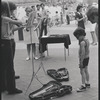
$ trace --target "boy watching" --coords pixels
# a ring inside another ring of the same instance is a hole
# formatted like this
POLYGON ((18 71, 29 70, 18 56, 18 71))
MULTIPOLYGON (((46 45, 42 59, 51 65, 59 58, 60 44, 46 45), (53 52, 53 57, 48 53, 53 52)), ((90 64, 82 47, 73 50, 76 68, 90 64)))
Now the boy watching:
POLYGON ((90 88, 89 79, 88 65, 89 61, 89 43, 88 39, 85 38, 86 34, 84 29, 79 27, 79 28, 76 29, 73 34, 74 34, 74 36, 78 39, 79 43, 79 64, 80 72, 82 79, 82 83, 81 87, 77 89, 77 92, 81 92, 86 90, 86 88, 90 88))

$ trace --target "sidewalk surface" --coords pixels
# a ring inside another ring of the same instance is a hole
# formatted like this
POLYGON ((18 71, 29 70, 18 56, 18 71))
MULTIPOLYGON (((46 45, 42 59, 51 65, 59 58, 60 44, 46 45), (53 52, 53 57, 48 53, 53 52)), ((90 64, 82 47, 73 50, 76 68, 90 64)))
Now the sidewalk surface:
MULTIPOLYGON (((56 100, 98 100, 98 45, 94 46, 90 45, 90 57, 89 68, 90 80, 91 88, 86 90, 86 91, 79 93, 76 92, 76 90, 81 84, 81 77, 80 72, 78 66, 78 43, 76 39, 73 35, 73 31, 75 30, 76 26, 74 22, 73 22, 69 25, 67 25, 65 24, 60 27, 52 27, 49 32, 49 34, 69 34, 71 39, 71 44, 69 48, 69 57, 66 52, 66 60, 65 62, 64 55, 63 44, 50 44, 48 45, 49 51, 49 56, 46 56, 42 61, 44 69, 45 67, 45 72, 43 70, 41 66, 41 68, 37 74, 39 80, 38 82, 36 78, 34 78, 31 85, 28 90, 26 94, 25 93, 28 86, 32 77, 32 74, 33 70, 36 72, 41 64, 41 60, 34 60, 33 63, 33 67, 32 64, 32 60, 27 61, 25 60, 27 56, 26 46, 24 42, 25 41, 18 41, 18 35, 19 34, 15 35, 16 45, 16 52, 14 61, 15 67, 14 65, 15 69, 16 75, 20 75, 20 79, 16 80, 16 84, 18 88, 19 88, 24 91, 23 92, 22 94, 14 95, 9 95, 5 92, 6 93, 2 93, 2 100, 29 100, 28 96, 29 94, 30 93, 42 87, 42 85, 41 83, 45 84, 53 79, 50 77, 45 73, 49 68, 50 69, 55 69, 62 68, 64 67, 68 69, 69 73, 69 78, 70 78, 68 82, 62 82, 62 84, 67 85, 71 85, 73 89, 71 94, 63 96, 64 97, 53 99, 56 100)), ((89 32, 89 24, 86 25, 86 30, 87 34, 86 36, 89 40, 91 43, 91 36, 89 32)))

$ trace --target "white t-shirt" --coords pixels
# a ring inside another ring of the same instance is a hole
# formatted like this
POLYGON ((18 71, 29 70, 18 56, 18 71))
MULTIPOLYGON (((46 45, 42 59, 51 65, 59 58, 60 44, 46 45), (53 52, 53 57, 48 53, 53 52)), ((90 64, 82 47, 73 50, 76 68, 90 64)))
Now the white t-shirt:
POLYGON ((90 27, 90 31, 95 31, 96 23, 92 24, 91 22, 90 27))

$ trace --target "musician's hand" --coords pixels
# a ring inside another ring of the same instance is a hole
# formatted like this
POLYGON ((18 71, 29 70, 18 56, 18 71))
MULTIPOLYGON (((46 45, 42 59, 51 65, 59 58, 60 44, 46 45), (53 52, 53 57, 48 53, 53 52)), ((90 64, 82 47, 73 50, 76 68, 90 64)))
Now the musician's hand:
POLYGON ((41 38, 39 35, 38 39, 40 40, 41 38))
POLYGON ((26 29, 27 33, 29 30, 27 27, 26 29))
POLYGON ((17 20, 18 24, 16 25, 20 26, 24 24, 21 22, 21 21, 17 20))
POLYGON ((83 68, 83 64, 81 62, 79 65, 79 68, 83 68))
POLYGON ((36 31, 38 29, 36 28, 33 30, 36 31))

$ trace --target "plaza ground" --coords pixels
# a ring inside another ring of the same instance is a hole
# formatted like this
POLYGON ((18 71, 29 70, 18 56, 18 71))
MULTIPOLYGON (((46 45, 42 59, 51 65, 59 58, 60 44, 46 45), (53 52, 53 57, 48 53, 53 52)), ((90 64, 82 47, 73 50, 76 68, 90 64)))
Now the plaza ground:
MULTIPOLYGON (((66 52, 66 60, 65 62, 64 55, 64 51, 63 49, 64 47, 62 43, 60 44, 49 44, 48 46, 49 52, 49 56, 46 56, 42 61, 44 69, 45 67, 45 72, 43 70, 41 66, 41 68, 37 74, 37 76, 40 81, 39 83, 35 77, 33 80, 31 85, 28 90, 26 94, 25 93, 28 86, 30 82, 32 75, 33 67, 36 73, 37 69, 38 71, 39 66, 41 63, 41 59, 37 60, 34 60, 34 66, 32 66, 32 60, 28 61, 25 60, 27 56, 26 46, 24 42, 25 41, 19 41, 18 38, 18 34, 15 34, 16 46, 16 51, 15 58, 14 62, 16 75, 20 75, 20 79, 16 80, 16 84, 19 89, 23 90, 23 92, 22 94, 14 95, 8 95, 6 92, 2 94, 2 100, 29 100, 28 96, 31 92, 36 90, 43 86, 42 85, 40 82, 41 82, 44 84, 45 84, 53 79, 46 74, 47 73, 44 73, 49 69, 55 69, 62 68, 64 67, 68 69, 69 73, 69 78, 70 78, 68 82, 62 82, 62 84, 67 85, 71 85, 73 89, 71 94, 63 96, 64 97, 53 99, 56 100, 98 100, 98 45, 94 46, 90 45, 90 55, 89 70, 90 78, 91 88, 86 90, 85 92, 77 93, 76 90, 80 85, 81 83, 81 79, 80 72, 78 66, 78 42, 74 36, 73 35, 73 31, 75 30, 76 26, 74 21, 69 25, 67 25, 65 24, 60 27, 56 27, 56 26, 49 29, 49 34, 70 34, 71 44, 69 47, 69 57, 66 52)), ((89 24, 86 24, 86 30, 87 34, 86 36, 89 40, 91 43, 91 37, 89 28, 89 24)), ((67 50, 66 51, 67 53, 67 50)), ((45 53, 46 55, 46 52, 45 53)))

